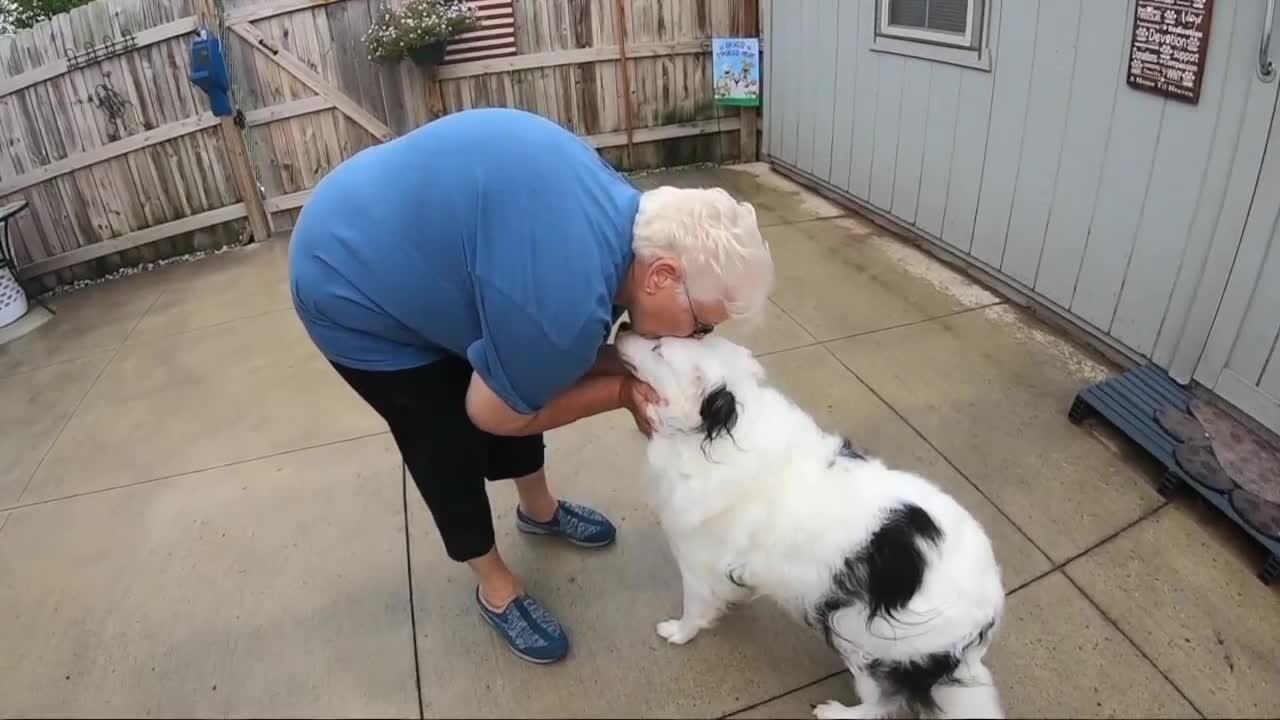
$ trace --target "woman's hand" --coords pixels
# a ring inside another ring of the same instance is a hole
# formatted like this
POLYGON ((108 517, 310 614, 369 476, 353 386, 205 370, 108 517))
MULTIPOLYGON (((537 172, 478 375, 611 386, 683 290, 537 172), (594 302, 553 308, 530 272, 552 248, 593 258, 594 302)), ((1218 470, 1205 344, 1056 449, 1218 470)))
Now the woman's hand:
POLYGON ((650 407, 661 404, 661 399, 652 387, 629 374, 625 374, 619 386, 619 402, 620 406, 627 409, 632 415, 638 430, 647 437, 651 437, 653 430, 652 423, 649 412, 650 407))

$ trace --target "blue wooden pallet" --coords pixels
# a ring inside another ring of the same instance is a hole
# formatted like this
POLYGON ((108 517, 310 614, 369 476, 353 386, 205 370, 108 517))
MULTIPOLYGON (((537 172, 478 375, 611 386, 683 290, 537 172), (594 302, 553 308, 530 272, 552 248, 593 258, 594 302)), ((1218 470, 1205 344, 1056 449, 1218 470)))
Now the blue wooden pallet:
POLYGON ((1157 367, 1141 366, 1109 379, 1089 386, 1078 394, 1069 413, 1070 421, 1078 424, 1091 415, 1102 417, 1140 446, 1165 467, 1165 476, 1158 490, 1162 495, 1169 496, 1184 486, 1191 488, 1267 549, 1269 556, 1258 577, 1268 585, 1280 577, 1280 543, 1256 531, 1237 514, 1226 495, 1195 481, 1180 468, 1174 454, 1179 442, 1159 424, 1155 413, 1168 406, 1187 413, 1193 395, 1157 367))

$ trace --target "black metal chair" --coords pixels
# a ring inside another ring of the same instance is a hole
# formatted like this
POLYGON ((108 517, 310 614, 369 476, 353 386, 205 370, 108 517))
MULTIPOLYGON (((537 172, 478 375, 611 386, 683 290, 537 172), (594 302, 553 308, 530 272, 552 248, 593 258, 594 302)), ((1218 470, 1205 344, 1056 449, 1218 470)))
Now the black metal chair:
POLYGON ((29 206, 25 199, 0 207, 0 268, 7 267, 13 268, 16 276, 17 268, 16 257, 13 250, 8 227, 9 221, 29 206))

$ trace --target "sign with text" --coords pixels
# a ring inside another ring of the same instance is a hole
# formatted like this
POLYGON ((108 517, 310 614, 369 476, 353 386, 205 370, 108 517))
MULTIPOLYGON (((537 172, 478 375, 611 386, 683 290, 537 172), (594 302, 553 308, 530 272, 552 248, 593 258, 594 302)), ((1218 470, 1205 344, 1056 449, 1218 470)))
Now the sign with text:
POLYGON ((755 107, 760 106, 759 53, 759 38, 713 38, 713 57, 714 98, 717 103, 724 105, 755 107))
POLYGON ((1207 55, 1213 0, 1136 0, 1128 75, 1128 84, 1132 87, 1152 92, 1193 104, 1198 103, 1207 55))

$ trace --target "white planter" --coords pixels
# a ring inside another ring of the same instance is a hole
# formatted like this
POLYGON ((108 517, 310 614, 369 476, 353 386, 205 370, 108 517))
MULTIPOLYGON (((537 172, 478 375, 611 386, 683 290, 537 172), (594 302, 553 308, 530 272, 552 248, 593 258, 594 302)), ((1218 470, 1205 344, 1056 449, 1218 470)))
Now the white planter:
POLYGON ((29 308, 27 296, 15 277, 11 268, 7 266, 0 268, 0 327, 8 325, 25 315, 29 308))

